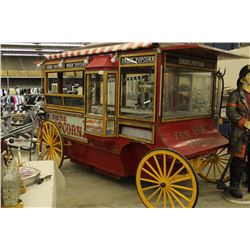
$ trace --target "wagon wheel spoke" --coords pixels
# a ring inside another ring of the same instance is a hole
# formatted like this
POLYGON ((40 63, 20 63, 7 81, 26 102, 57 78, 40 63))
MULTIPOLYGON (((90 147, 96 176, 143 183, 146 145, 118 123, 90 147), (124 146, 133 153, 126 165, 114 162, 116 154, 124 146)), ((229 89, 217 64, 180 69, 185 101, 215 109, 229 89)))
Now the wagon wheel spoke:
POLYGON ((182 167, 172 175, 169 179, 170 180, 174 179, 175 177, 176 176, 182 171, 186 168, 185 167, 183 164, 182 167))
POLYGON ((174 193, 174 192, 171 191, 173 190, 169 190, 170 193, 181 207, 184 208, 186 207, 184 205, 180 200, 174 193))
POLYGON ((60 141, 59 135, 57 133, 55 137, 54 137, 52 142, 58 142, 56 141, 58 137, 60 141))
POLYGON ((172 188, 170 188, 172 192, 173 192, 188 202, 190 202, 190 199, 186 196, 181 193, 175 189, 171 187, 172 188))
POLYGON ((157 172, 153 167, 147 160, 146 163, 157 177, 160 179, 161 177, 160 176, 158 172, 157 174, 157 172))
POLYGON ((167 179, 169 177, 171 173, 176 160, 176 159, 175 157, 172 161, 171 165, 166 177, 167 179))
POLYGON ((166 192, 164 189, 163 194, 163 204, 164 208, 167 208, 167 203, 166 192))
POLYGON ((160 176, 163 177, 163 174, 158 161, 156 156, 154 155, 153 157, 157 166, 160 176))
POLYGON ((149 200, 151 199, 161 190, 159 186, 149 197, 146 198, 149 200))
POLYGON ((213 176, 216 181, 216 163, 214 163, 213 166, 213 176))
POLYGON ((194 190, 193 189, 189 187, 179 185, 173 184, 171 184, 171 188, 172 187, 185 190, 190 191, 194 190))
POLYGON ((191 176, 187 175, 186 176, 184 175, 180 176, 177 176, 171 180, 171 184, 174 183, 176 183, 186 181, 191 179, 191 176))
POLYGON ((152 177, 156 180, 159 181, 159 178, 144 168, 142 168, 142 172, 143 171, 152 177))
POLYGON ((227 148, 223 147, 225 148, 220 149, 219 153, 218 151, 217 154, 217 155, 221 155, 219 154, 221 153, 227 148))
POLYGON ((211 170, 212 166, 212 164, 210 164, 210 166, 207 172, 206 176, 207 178, 211 170))
POLYGON ((218 154, 219 159, 220 158, 228 155, 227 153, 226 153, 222 155, 218 154))
POLYGON ((62 153, 62 150, 55 147, 53 147, 53 150, 57 151, 61 153, 62 153))
POLYGON ((156 181, 149 179, 144 178, 140 178, 141 181, 145 181, 146 182, 160 184, 158 183, 160 182, 156 181))
POLYGON ((154 188, 158 188, 160 186, 158 185, 154 185, 152 186, 147 187, 141 189, 144 191, 149 190, 154 188))
POLYGON ((52 154, 51 153, 52 157, 53 158, 55 157, 53 156, 58 156, 59 158, 59 156, 55 150, 54 149, 54 148, 49 149, 51 150, 52 154))
POLYGON ((155 201, 154 207, 158 207, 163 191, 164 192, 161 188, 160 193, 157 198, 156 203, 155 201))
POLYGON ((229 159, 223 158, 218 160, 223 163, 227 163, 229 159))
POLYGON ((219 168, 222 168, 224 170, 226 167, 226 165, 224 165, 220 162, 217 162, 219 168))
POLYGON ((223 175, 222 174, 221 168, 222 169, 224 170, 223 166, 218 162, 216 163, 218 174, 219 172, 219 176, 223 175))
POLYGON ((168 199, 170 204, 172 208, 175 208, 175 206, 172 198, 170 193, 168 191, 167 193, 168 199))
MULTIPOLYGON (((166 178, 166 156, 167 155, 163 154, 163 177, 166 178)), ((164 204, 165 204, 165 203, 164 202, 164 204)))
POLYGON ((58 141, 52 144, 55 148, 56 145, 61 145, 61 141, 58 141))
POLYGON ((41 135, 43 136, 42 140, 47 144, 49 144, 49 140, 46 134, 41 135))
POLYGON ((45 133, 44 134, 47 138, 49 143, 51 143, 51 136, 49 134, 49 130, 46 123, 45 125, 44 123, 45 133))
POLYGON ((41 140, 43 140, 48 144, 49 144, 49 140, 48 136, 45 132, 44 130, 41 132, 44 132, 40 135, 42 136, 41 140))

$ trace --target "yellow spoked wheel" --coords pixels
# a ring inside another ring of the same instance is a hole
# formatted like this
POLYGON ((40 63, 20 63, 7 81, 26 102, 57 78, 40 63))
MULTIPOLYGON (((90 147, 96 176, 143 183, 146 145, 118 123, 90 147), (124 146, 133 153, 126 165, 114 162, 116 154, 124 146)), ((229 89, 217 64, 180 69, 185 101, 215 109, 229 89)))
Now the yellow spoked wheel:
MULTIPOLYGON (((227 145, 226 147, 219 149, 204 156, 204 160, 201 166, 201 171, 198 173, 200 177, 211 183, 216 183, 216 180, 219 180, 223 172, 226 167, 230 157, 230 154, 227 153, 227 145)), ((230 180, 230 175, 228 170, 224 178, 225 183, 226 182, 230 180)))
POLYGON ((179 207, 183 208, 195 206, 198 198, 199 189, 196 175, 190 163, 182 156, 173 150, 165 149, 157 149, 151 151, 143 157, 139 164, 136 175, 136 180, 137 190, 141 199, 146 207, 153 208, 151 207, 160 208, 172 208, 179 207))
POLYGON ((53 122, 49 121, 44 121, 40 127, 38 131, 37 140, 37 147, 38 159, 41 160, 53 160, 55 164, 58 168, 60 168, 63 162, 64 157, 63 138, 57 126, 53 122))

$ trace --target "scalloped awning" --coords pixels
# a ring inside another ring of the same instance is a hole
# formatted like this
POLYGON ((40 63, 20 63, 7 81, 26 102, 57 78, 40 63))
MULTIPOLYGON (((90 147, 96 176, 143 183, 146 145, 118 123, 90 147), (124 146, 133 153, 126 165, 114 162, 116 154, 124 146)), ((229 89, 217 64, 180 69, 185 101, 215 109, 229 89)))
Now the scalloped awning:
POLYGON ((45 56, 45 60, 50 60, 68 58, 80 56, 91 55, 105 53, 109 53, 121 51, 132 50, 143 48, 149 48, 153 46, 153 43, 143 42, 135 42, 133 43, 126 43, 114 45, 107 46, 101 47, 90 48, 79 50, 64 52, 62 53, 49 55, 45 56))

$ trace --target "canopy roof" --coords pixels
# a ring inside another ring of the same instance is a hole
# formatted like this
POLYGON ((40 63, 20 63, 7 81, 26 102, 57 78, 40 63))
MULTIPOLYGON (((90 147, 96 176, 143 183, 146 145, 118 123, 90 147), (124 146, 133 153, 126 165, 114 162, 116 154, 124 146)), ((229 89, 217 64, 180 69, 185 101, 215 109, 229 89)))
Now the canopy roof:
POLYGON ((242 55, 220 49, 215 48, 201 44, 195 43, 184 43, 180 44, 174 43, 165 44, 163 43, 141 42, 136 42, 132 43, 127 43, 111 44, 107 46, 95 47, 87 47, 84 49, 69 51, 57 54, 53 54, 45 56, 45 60, 49 60, 69 58, 81 56, 93 55, 109 53, 117 52, 121 51, 134 50, 144 48, 150 48, 154 47, 159 48, 163 51, 169 51, 173 53, 179 53, 196 56, 205 57, 209 59, 236 59, 245 58, 250 59, 250 55, 242 55))
POLYGON ((237 54, 235 53, 220 49, 204 45, 202 44, 192 43, 190 44, 162 44, 160 47, 162 51, 168 51, 174 53, 179 53, 196 56, 199 57, 204 57, 208 59, 215 59, 219 60, 228 59, 241 59, 245 58, 246 59, 250 59, 250 54, 248 55, 237 54))

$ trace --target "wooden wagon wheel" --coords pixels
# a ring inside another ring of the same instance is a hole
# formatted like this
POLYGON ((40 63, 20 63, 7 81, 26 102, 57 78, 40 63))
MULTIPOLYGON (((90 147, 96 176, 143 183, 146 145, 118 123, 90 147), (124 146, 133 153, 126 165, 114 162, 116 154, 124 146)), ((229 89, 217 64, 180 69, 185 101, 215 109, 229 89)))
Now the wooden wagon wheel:
POLYGON ((55 164, 58 168, 60 168, 63 162, 64 157, 63 138, 56 124, 50 121, 44 121, 41 125, 38 131, 37 140, 37 147, 38 159, 41 160, 53 160, 55 164))
POLYGON ((146 207, 161 207, 165 208, 170 207, 195 207, 198 197, 199 189, 196 175, 191 165, 185 158, 175 151, 167 149, 157 149, 151 151, 143 157, 139 164, 136 175, 136 180, 137 190, 141 199, 146 207))
MULTIPOLYGON (((216 180, 220 179, 221 176, 228 163, 230 156, 227 151, 227 146, 222 148, 208 154, 204 156, 204 160, 200 167, 201 171, 198 173, 200 177, 211 183, 216 183, 216 180)), ((229 171, 228 171, 225 176, 224 181, 226 182, 230 180, 230 176, 229 171)))

